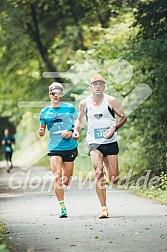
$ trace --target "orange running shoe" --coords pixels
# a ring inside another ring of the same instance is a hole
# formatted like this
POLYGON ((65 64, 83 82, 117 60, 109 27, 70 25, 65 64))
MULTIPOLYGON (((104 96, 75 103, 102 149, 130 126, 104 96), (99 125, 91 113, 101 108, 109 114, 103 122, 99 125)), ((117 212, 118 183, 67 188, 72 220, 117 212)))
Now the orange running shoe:
POLYGON ((109 216, 109 214, 107 206, 103 206, 102 209, 102 210, 99 216, 99 219, 108 218, 109 216))

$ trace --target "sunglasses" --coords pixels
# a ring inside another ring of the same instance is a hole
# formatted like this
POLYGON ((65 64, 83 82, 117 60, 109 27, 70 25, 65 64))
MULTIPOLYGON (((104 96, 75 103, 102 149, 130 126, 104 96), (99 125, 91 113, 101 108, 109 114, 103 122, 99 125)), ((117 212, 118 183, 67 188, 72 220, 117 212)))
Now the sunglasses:
POLYGON ((61 96, 62 94, 62 92, 51 92, 50 94, 53 96, 61 96))

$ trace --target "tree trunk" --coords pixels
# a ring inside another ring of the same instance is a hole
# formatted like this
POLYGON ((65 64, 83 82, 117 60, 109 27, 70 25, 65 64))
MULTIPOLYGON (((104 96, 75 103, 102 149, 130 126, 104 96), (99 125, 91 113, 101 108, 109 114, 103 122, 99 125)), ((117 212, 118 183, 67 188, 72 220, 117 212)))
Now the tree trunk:
MULTIPOLYGON (((39 51, 42 59, 45 64, 48 71, 51 72, 57 72, 56 68, 53 63, 51 59, 49 59, 49 55, 47 51, 47 49, 42 42, 42 40, 40 34, 38 22, 35 8, 34 4, 32 4, 30 5, 32 18, 33 23, 33 27, 31 24, 27 24, 28 30, 30 31, 31 35, 31 36, 36 44, 39 51), (34 30, 33 28, 34 26, 34 30)), ((60 76, 58 74, 54 79, 59 82, 62 82, 62 80, 60 76)))
POLYGON ((83 41, 84 43, 84 39, 83 37, 81 28, 80 28, 78 16, 77 16, 75 11, 75 7, 73 3, 73 1, 68 0, 69 5, 71 10, 72 16, 74 20, 75 24, 78 28, 78 34, 79 42, 78 44, 78 39, 74 45, 76 50, 81 49, 86 50, 87 48, 85 47, 83 41))

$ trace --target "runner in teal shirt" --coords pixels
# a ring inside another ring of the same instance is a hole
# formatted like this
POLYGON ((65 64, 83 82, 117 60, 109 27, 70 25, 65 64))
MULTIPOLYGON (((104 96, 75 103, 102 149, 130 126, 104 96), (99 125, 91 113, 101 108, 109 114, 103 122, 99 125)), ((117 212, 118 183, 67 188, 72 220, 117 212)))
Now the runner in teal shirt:
POLYGON ((54 185, 55 193, 59 203, 60 207, 60 212, 59 217, 63 218, 67 217, 67 210, 64 201, 64 185, 69 186, 72 178, 74 165, 74 161, 78 153, 77 146, 77 142, 72 137, 74 122, 77 117, 78 113, 76 109, 72 104, 66 103, 61 101, 61 97, 63 96, 63 91, 64 89, 61 83, 53 82, 49 87, 49 96, 51 100, 51 105, 46 107, 40 111, 40 123, 39 134, 41 137, 45 135, 45 130, 47 126, 50 136, 50 141, 48 145, 49 150, 48 155, 50 158, 50 162, 54 177, 54 185))

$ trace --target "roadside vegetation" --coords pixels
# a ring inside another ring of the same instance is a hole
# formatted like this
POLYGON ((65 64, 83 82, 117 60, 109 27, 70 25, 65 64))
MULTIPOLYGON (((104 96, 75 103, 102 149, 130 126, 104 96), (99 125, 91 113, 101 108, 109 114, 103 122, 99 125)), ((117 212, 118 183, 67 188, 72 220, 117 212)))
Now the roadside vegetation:
POLYGON ((6 234, 5 229, 1 221, 0 224, 0 252, 10 252, 7 247, 8 247, 7 244, 7 242, 5 234, 5 232, 6 234))

